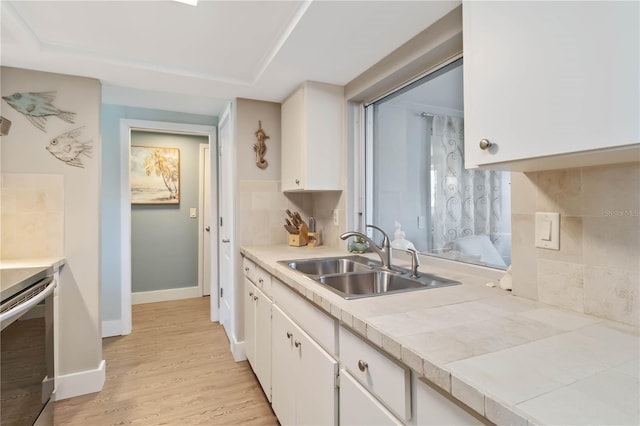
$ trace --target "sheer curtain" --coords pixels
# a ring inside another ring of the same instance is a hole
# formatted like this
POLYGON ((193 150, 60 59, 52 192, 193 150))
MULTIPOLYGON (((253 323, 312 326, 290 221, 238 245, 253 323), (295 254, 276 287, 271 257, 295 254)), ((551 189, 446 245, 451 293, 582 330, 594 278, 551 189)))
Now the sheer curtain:
POLYGON ((487 235, 494 244, 499 237, 501 204, 502 200, 502 180, 499 172, 480 170, 464 170, 464 120, 460 117, 437 115, 433 117, 433 133, 431 141, 432 157, 431 173, 432 181, 432 250, 452 248, 452 243, 464 237, 476 235, 487 235))

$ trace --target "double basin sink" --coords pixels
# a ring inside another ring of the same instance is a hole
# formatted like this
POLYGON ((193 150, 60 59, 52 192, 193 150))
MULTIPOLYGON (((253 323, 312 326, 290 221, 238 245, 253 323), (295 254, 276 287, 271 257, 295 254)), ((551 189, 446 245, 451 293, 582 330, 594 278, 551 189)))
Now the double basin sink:
POLYGON ((418 277, 411 277, 410 272, 396 267, 392 270, 382 268, 379 263, 362 256, 343 256, 337 257, 280 261, 278 262, 314 280, 318 283, 346 299, 351 299, 440 287, 460 284, 459 282, 424 273, 420 273, 418 277))

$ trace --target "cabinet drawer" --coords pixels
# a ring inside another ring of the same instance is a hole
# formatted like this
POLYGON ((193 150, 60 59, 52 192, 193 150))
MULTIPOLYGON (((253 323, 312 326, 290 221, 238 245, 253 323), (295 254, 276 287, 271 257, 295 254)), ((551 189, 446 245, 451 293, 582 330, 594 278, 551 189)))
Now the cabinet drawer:
POLYGON ((340 424, 345 425, 360 425, 364 426, 369 425, 394 425, 401 426, 402 422, 391 413, 374 397, 363 387, 345 370, 340 370, 340 424))
POLYGON ((272 277, 272 283, 273 301, 321 346, 333 356, 337 356, 337 321, 314 306, 277 279, 272 277))
POLYGON ((272 294, 271 275, 266 271, 259 266, 255 265, 255 279, 254 283, 255 283, 257 287, 261 289, 267 297, 271 298, 272 294))
POLYGON ((245 257, 243 257, 243 274, 253 282, 255 283, 255 270, 256 266, 254 262, 249 259, 245 257))
POLYGON ((402 419, 409 420, 411 416, 410 377, 410 370, 389 358, 356 336, 341 325, 339 331, 340 361, 343 367, 347 369, 364 387, 377 397, 393 412, 402 419))

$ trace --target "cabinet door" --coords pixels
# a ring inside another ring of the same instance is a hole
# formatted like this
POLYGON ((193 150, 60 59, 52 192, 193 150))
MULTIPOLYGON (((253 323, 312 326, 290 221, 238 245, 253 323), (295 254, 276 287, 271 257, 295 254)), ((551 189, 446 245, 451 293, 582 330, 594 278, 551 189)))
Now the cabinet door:
POLYGON ((343 87, 313 82, 307 82, 306 86, 305 103, 306 124, 305 133, 306 137, 304 165, 305 175, 305 182, 304 189, 309 190, 342 190, 342 172, 343 158, 342 149, 344 110, 344 92, 343 87))
POLYGON ((344 88, 339 86, 315 82, 306 82, 283 102, 281 110, 281 179, 283 191, 321 191, 342 189, 342 169, 343 159, 342 148, 344 112, 344 88))
POLYGON ((467 1, 463 5, 465 144, 465 163, 468 168, 479 165, 637 144, 640 139, 638 94, 640 89, 638 53, 640 49, 640 32, 638 22, 640 2, 481 2, 467 1), (480 150, 479 143, 484 138, 496 145, 486 150, 480 150))
POLYGON ((416 402, 415 415, 415 420, 412 424, 421 425, 427 425, 442 426, 446 425, 465 426, 480 425, 485 424, 470 414, 451 400, 440 393, 429 385, 414 377, 414 389, 416 402))
POLYGON ((338 363, 302 330, 298 328, 294 336, 294 350, 299 362, 298 385, 296 405, 296 423, 300 425, 337 425, 338 394, 336 384, 336 378, 338 370, 338 363))
POLYGON ((245 351, 247 359, 253 368, 255 369, 255 329, 256 325, 255 318, 255 302, 254 298, 256 294, 256 289, 253 283, 245 277, 244 280, 244 319, 245 345, 245 351))
POLYGON ((340 370, 340 425, 401 425, 402 423, 396 418, 371 394, 364 388, 345 370, 340 370))
POLYGON ((299 88, 282 104, 281 111, 281 182, 283 191, 293 191, 303 189, 305 184, 304 179, 303 163, 305 138, 305 109, 304 92, 303 88, 299 88))
POLYGON ((272 407, 281 425, 292 425, 296 424, 295 417, 295 411, 296 395, 295 382, 298 372, 298 360, 296 356, 294 359, 294 349, 293 334, 295 330, 295 326, 277 306, 273 305, 272 310, 272 407))
POLYGON ((255 314, 255 358, 254 371, 259 380, 265 394, 270 402, 271 400, 271 362, 272 358, 271 349, 271 312, 272 302, 260 289, 256 289, 255 314))

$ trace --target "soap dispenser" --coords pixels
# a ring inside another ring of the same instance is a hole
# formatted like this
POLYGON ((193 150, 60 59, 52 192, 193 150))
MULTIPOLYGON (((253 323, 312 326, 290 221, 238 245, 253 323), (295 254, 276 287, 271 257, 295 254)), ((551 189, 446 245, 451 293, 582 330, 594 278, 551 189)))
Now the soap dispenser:
POLYGON ((401 224, 397 221, 395 221, 395 226, 394 239, 391 243, 391 248, 398 249, 407 250, 409 249, 416 250, 413 244, 409 241, 405 239, 405 232, 401 230, 401 224))

